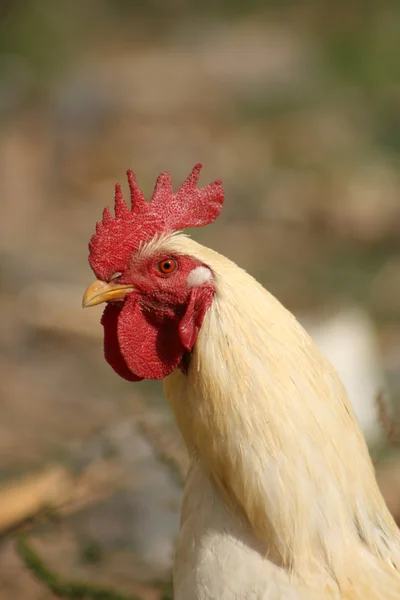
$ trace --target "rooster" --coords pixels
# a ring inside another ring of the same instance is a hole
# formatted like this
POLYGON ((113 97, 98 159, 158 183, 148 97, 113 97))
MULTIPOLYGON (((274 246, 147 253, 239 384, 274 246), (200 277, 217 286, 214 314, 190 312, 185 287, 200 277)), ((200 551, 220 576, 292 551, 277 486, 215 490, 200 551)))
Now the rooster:
POLYGON ((151 201, 147 202, 131 170, 127 172, 132 206, 126 206, 120 185, 115 188, 115 216, 106 208, 89 245, 89 262, 97 280, 84 293, 83 307, 106 303, 102 318, 105 358, 118 375, 133 383, 144 379, 164 380, 164 389, 192 460, 186 479, 174 569, 175 600, 400 600, 400 533, 378 489, 368 449, 346 393, 334 369, 293 316, 252 277, 228 259, 190 239, 181 229, 208 225, 219 215, 225 195, 220 180, 199 189, 197 183, 201 167, 199 163, 174 194, 169 173, 159 175, 151 201))

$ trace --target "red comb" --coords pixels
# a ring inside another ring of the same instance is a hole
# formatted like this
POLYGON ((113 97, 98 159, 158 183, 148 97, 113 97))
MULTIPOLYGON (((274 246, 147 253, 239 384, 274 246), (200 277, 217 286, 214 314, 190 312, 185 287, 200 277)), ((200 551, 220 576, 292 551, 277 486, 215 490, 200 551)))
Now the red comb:
POLYGON ((204 226, 214 221, 220 213, 224 198, 224 192, 221 181, 217 180, 202 188, 196 188, 202 164, 198 163, 178 190, 174 193, 172 189, 170 173, 166 172, 159 174, 151 200, 147 202, 131 170, 127 171, 131 202, 131 208, 128 207, 123 197, 121 186, 117 183, 115 190, 114 217, 109 208, 104 208, 102 221, 96 225, 96 232, 89 244, 90 253, 89 261, 98 278, 104 278, 110 269, 114 272, 122 269, 122 259, 139 248, 140 243, 147 241, 157 234, 167 233, 178 229, 204 226))
MULTIPOLYGON (((202 164, 198 163, 176 193, 173 193, 170 174, 166 172, 161 173, 157 179, 151 201, 147 203, 132 171, 128 169, 127 174, 131 200, 131 211, 127 206, 123 197, 121 186, 118 183, 115 187, 115 202, 114 206, 116 219, 126 219, 130 213, 137 215, 150 214, 156 214, 162 217, 171 230, 202 226, 211 223, 219 215, 224 197, 224 192, 221 181, 217 180, 203 188, 198 189, 197 184, 202 164)), ((109 209, 104 209, 102 225, 107 226, 114 220, 109 209)))

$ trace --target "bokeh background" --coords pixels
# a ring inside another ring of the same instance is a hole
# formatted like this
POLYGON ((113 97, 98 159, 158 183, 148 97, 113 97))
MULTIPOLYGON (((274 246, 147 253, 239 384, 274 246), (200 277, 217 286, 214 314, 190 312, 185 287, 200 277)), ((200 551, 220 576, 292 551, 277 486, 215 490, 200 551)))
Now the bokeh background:
MULTIPOLYGON (((198 160, 204 163, 201 185, 222 177, 226 191, 226 204, 218 222, 192 235, 249 270, 299 318, 339 369, 371 446, 380 483, 391 510, 400 521, 400 466, 398 453, 386 443, 376 416, 376 394, 385 389, 396 413, 400 388, 400 5, 394 0, 239 1, 130 0, 0 0, 0 466, 0 529, 5 530, 43 505, 63 505, 60 523, 37 523, 32 536, 50 565, 69 577, 108 584, 148 600, 160 598, 158 581, 169 581, 174 539, 178 530, 181 489, 166 461, 184 468, 186 457, 158 383, 126 384, 102 360, 101 308, 83 312, 80 306, 83 291, 93 278, 87 263, 87 243, 104 206, 112 203, 114 182, 125 182, 125 170, 131 167, 148 196, 160 171, 169 170, 177 187, 198 160)), ((15 553, 11 535, 4 535, 0 542, 0 595, 2 599, 47 600, 53 597, 30 576, 15 553)))

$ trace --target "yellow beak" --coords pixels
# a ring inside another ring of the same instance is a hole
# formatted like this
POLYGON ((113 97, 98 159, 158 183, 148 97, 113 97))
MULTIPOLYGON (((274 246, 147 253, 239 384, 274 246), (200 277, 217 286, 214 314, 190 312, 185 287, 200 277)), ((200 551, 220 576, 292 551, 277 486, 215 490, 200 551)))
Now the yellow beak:
POLYGON ((121 285, 112 281, 108 283, 96 279, 86 290, 83 296, 82 303, 83 308, 91 307, 107 301, 124 299, 126 295, 134 290, 134 287, 127 285, 121 285))

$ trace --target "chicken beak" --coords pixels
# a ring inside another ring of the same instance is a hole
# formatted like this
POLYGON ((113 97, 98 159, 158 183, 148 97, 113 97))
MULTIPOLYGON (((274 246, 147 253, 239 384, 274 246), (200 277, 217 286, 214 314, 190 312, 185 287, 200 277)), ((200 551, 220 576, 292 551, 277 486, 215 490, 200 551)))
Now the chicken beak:
POLYGON ((115 300, 123 300, 127 294, 133 291, 135 287, 128 285, 123 285, 112 282, 104 282, 100 280, 95 280, 86 290, 83 296, 82 303, 82 307, 85 308, 94 306, 104 302, 115 300))

